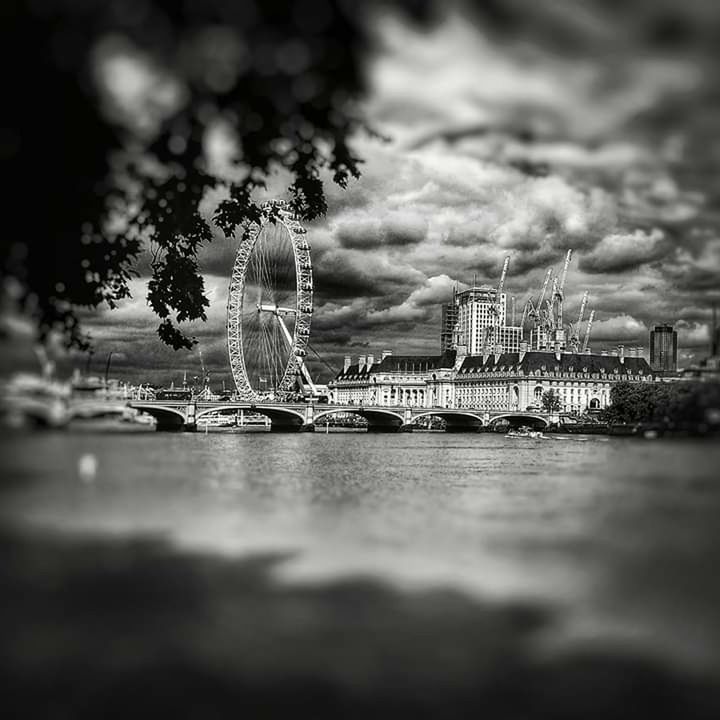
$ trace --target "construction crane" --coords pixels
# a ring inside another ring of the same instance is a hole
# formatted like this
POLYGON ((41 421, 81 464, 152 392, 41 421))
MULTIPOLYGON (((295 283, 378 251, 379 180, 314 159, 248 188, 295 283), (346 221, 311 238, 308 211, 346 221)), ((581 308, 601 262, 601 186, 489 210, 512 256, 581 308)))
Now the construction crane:
POLYGON ((577 321, 572 328, 571 337, 571 344, 575 349, 579 349, 579 342, 580 328, 583 321, 589 294, 589 292, 585 291, 582 298, 577 321))
POLYGON ((558 277, 553 277, 553 282, 551 296, 550 300, 546 300, 547 313, 546 318, 546 324, 549 330, 553 330, 556 326, 555 321, 554 310, 558 295, 558 277))
POLYGON ((579 328, 583 320, 586 307, 588 299, 589 293, 588 291, 585 291, 583 295, 580 307, 577 323, 577 330, 579 334, 579 328))
POLYGON ((509 264, 510 258, 508 255, 504 261, 500 279, 496 292, 495 303, 491 308, 492 313, 499 319, 501 316, 500 308, 501 302, 501 296, 503 292, 509 264))
POLYGON ((532 298, 528 297, 523 307, 519 328, 523 328, 528 314, 532 315, 536 311, 532 303, 532 298))
POLYGON ((557 319, 556 326, 559 330, 563 328, 563 311, 564 289, 567 276, 568 270, 572 255, 572 249, 568 249, 559 283, 554 289, 553 297, 557 300, 557 319))
POLYGON ((572 255, 572 249, 568 249, 562 272, 558 289, 558 291, 562 294, 566 280, 568 270, 572 255))
POLYGON ((483 331, 482 350, 482 354, 485 355, 489 354, 490 347, 490 343, 491 339, 494 339, 494 326, 486 326, 483 331))
POLYGON ((553 268, 548 268, 544 280, 542 287, 541 292, 537 306, 538 312, 542 307, 542 306, 547 290, 550 279, 553 273, 553 268))
POLYGON ((497 294, 498 302, 500 296, 503 292, 509 264, 510 258, 511 257, 507 256, 504 261, 500 279, 497 290, 497 294))
POLYGON ((592 326, 594 319, 595 314, 595 310, 591 310, 586 329, 583 343, 582 348, 583 353, 587 350, 592 326))

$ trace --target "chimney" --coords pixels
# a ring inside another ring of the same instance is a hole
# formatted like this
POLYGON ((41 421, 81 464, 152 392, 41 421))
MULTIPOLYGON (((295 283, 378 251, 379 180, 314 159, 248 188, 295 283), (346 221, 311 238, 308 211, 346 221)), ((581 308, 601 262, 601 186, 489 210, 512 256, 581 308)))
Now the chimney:
POLYGON ((351 364, 351 358, 348 354, 344 357, 344 361, 343 372, 346 374, 351 364))
POLYGON ((625 349, 624 345, 618 345, 618 355, 621 364, 624 364, 625 358, 625 349))
POLYGON ((381 356, 381 361, 388 357, 392 356, 392 350, 387 349, 382 351, 381 356))
POLYGON ((374 355, 370 353, 367 357, 367 361, 368 369, 370 369, 374 363, 374 355))
POLYGON ((364 356, 359 356, 358 359, 358 371, 362 371, 366 363, 366 357, 364 356))

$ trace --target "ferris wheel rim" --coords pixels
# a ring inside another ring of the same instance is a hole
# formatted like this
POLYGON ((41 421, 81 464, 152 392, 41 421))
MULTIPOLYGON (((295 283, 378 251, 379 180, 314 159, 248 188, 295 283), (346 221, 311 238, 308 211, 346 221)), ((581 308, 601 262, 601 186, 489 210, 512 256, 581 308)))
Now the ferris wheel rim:
POLYGON ((260 389, 253 386, 247 366, 244 339, 243 315, 248 268, 263 230, 271 223, 276 226, 280 225, 287 233, 294 261, 294 295, 295 301, 293 330, 282 375, 273 391, 286 392, 291 390, 299 369, 298 358, 304 356, 308 341, 312 311, 312 269, 308 245, 305 236, 306 232, 295 216, 281 203, 273 201, 263 206, 263 216, 260 221, 252 224, 244 234, 238 248, 233 266, 228 296, 227 319, 227 342, 231 370, 238 394, 242 399, 257 400, 263 398, 260 389))

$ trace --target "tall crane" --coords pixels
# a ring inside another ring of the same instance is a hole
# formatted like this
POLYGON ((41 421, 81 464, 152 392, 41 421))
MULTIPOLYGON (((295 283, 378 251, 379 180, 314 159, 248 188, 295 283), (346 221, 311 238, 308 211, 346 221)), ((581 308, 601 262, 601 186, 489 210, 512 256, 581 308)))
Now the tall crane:
POLYGON ((498 318, 502 317, 502 314, 500 310, 502 301, 501 298, 503 292, 509 264, 510 258, 508 255, 504 261, 500 279, 496 292, 496 299, 495 304, 492 309, 494 314, 498 318))
POLYGON ((564 289, 567 276, 568 270, 572 255, 572 249, 568 249, 565 260, 559 283, 554 290, 553 296, 557 301, 557 320, 556 325, 558 329, 563 329, 563 311, 564 289))
POLYGON ((498 302, 500 296, 503 292, 509 264, 510 258, 511 257, 507 256, 504 261, 500 279, 497 290, 497 294, 498 302))
POLYGON ((558 289, 561 294, 562 294, 566 280, 568 270, 572 255, 572 248, 567 251, 566 257, 563 268, 558 289))
POLYGON ((571 343, 575 349, 579 348, 579 340, 580 328, 583 321, 589 294, 589 292, 585 291, 582 298, 577 321, 572 328, 571 335, 571 343))
POLYGON ((528 297, 523 307, 519 328, 523 329, 528 314, 532 315, 535 311, 534 307, 532 303, 532 298, 528 297))
POLYGON ((553 268, 548 268, 544 280, 542 287, 541 292, 537 306, 538 312, 542 307, 542 306, 547 290, 550 279, 553 273, 553 268))
POLYGON ((546 301, 547 309, 547 314, 546 321, 549 330, 554 330, 556 327, 554 312, 555 304, 558 297, 558 278, 554 276, 553 281, 552 290, 550 299, 546 301))
POLYGON ((586 329, 583 343, 582 348, 583 353, 587 350, 592 326, 594 319, 595 314, 595 310, 591 310, 586 329))
POLYGON ((583 295, 580 307, 577 323, 577 330, 579 334, 579 328, 583 320, 586 307, 588 299, 589 293, 588 291, 585 291, 583 295))
POLYGON ((531 341, 536 349, 539 349, 541 345, 541 330, 546 323, 544 309, 543 305, 547 291, 550 279, 553 274, 553 268, 548 268, 545 275, 542 285, 541 290, 537 304, 533 304, 532 300, 529 300, 528 314, 533 321, 533 328, 531 332, 531 341))

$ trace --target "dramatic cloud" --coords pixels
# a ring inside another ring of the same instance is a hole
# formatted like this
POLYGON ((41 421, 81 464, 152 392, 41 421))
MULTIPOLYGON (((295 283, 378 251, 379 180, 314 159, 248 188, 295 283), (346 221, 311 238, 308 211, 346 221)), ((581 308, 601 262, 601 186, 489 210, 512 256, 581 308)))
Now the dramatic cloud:
POLYGON ((614 234, 604 237, 591 252, 583 257, 580 262, 580 269, 592 273, 620 273, 635 269, 641 265, 658 259, 667 253, 669 249, 667 244, 662 242, 664 238, 662 231, 656 230, 647 235, 642 229, 630 234, 614 234))
POLYGON ((709 348, 710 340, 710 334, 708 324, 690 323, 686 321, 682 320, 677 323, 676 327, 678 334, 678 344, 686 348, 709 348))
MULTIPOLYGON (((568 247, 576 251, 566 287, 566 316, 574 321, 584 290, 597 314, 591 341, 595 350, 619 343, 648 345, 648 330, 657 322, 677 322, 683 361, 689 362, 705 353, 710 303, 720 301, 720 175, 717 171, 718 64, 710 3, 699 0, 677 3, 649 0, 633 7, 590 0, 582 3, 530 3, 507 0, 500 18, 480 2, 469 9, 456 2, 440 3, 435 26, 419 29, 394 14, 384 14, 376 26, 376 51, 366 71, 370 92, 365 108, 370 124, 389 138, 386 143, 360 135, 353 144, 364 161, 362 178, 344 191, 327 182, 329 214, 307 226, 314 270, 315 304, 311 344, 335 366, 352 347, 369 353, 388 347, 400 352, 430 352, 439 350, 440 304, 450 298, 454 284, 497 283, 505 256, 512 257, 505 289, 517 299, 518 313, 529 293, 537 297, 547 267, 559 270, 568 247), (684 29, 674 40, 658 30, 679 25, 684 29)), ((111 350, 125 354, 113 360, 113 371, 128 377, 162 379, 200 372, 199 351, 174 353, 161 345, 154 334, 157 323, 146 304, 144 280, 133 283, 133 297, 118 309, 85 316, 100 356, 111 350)), ((230 381, 225 348, 225 308, 228 278, 238 244, 218 233, 198 258, 212 299, 207 324, 195 323, 188 330, 199 339, 204 361, 217 381, 230 381)), ((160 75, 149 86, 137 84, 137 68, 146 61, 127 50, 108 46, 99 61, 98 72, 113 71, 119 85, 108 88, 108 104, 120 93, 142 97, 160 87, 162 104, 178 101, 160 75)), ((288 176, 278 171, 260 197, 276 197, 287 186, 288 176)), ((214 163, 220 166, 228 148, 219 131, 210 142, 214 163)), ((220 188, 207 196, 202 209, 208 216, 225 191, 220 188)), ((328 369, 317 363, 311 368, 326 380, 328 369)))
POLYGON ((336 233, 337 240, 343 247, 363 249, 384 246, 403 246, 417 244, 423 240, 427 232, 427 222, 421 217, 415 214, 398 210, 381 219, 370 219, 363 217, 354 222, 352 217, 344 218, 337 228, 336 233))
POLYGON ((599 321, 594 323, 591 336, 594 342, 601 341, 617 341, 621 340, 630 341, 636 341, 647 336, 648 330, 644 323, 629 315, 625 314, 599 321))

